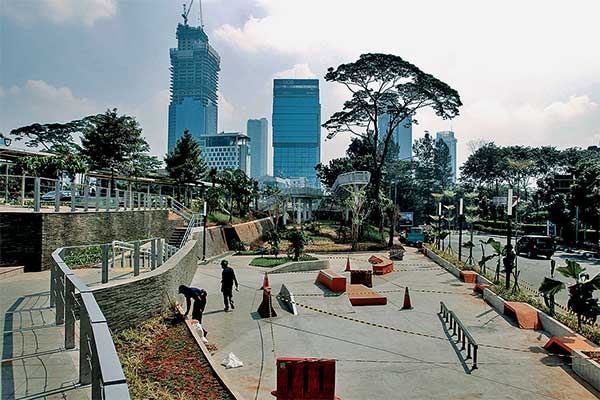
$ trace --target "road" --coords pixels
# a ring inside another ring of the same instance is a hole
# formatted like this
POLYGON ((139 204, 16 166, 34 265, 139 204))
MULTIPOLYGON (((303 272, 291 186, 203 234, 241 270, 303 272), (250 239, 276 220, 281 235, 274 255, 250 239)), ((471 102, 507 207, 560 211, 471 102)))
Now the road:
MULTIPOLYGON (((545 276, 550 276, 550 261, 545 258, 530 259, 524 256, 517 257, 517 267, 520 272, 520 279, 528 283, 535 289, 539 287, 545 276)), ((556 267, 564 266, 567 259, 577 261, 582 267, 586 268, 591 278, 600 272, 600 260, 596 259, 585 259, 579 254, 557 251, 552 258, 556 261, 556 267)), ((494 235, 474 235, 473 242, 476 246, 473 250, 473 257, 476 264, 481 259, 482 255, 480 240, 486 241, 491 237, 505 244, 507 238, 494 235)), ((566 306, 568 298, 567 290, 564 290, 556 295, 556 301, 562 305, 566 306)), ((455 253, 458 254, 458 233, 453 231, 452 238, 452 247, 455 253)), ((494 259, 487 263, 487 267, 492 271, 495 271, 497 261, 494 259)), ((555 277, 569 283, 574 283, 574 280, 565 278, 559 273, 555 271, 555 277)), ((492 254, 493 250, 490 246, 485 245, 486 256, 492 254)), ((467 259, 469 254, 469 250, 463 248, 463 260, 467 259)), ((463 233, 463 242, 469 240, 469 233, 463 233)), ((514 237, 512 242, 514 245, 514 237)))

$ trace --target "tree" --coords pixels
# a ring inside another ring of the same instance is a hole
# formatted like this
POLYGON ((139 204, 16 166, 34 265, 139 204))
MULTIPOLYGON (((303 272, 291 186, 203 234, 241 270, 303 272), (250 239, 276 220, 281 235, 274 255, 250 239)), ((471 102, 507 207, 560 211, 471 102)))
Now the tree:
POLYGON ((398 207, 392 200, 388 198, 384 198, 384 211, 388 219, 389 223, 389 233, 388 246, 391 248, 393 245, 395 223, 398 218, 400 211, 398 207))
POLYGON ((88 124, 90 116, 79 120, 75 120, 65 123, 53 123, 41 124, 37 123, 11 130, 10 134, 17 141, 25 140, 26 147, 38 148, 41 147, 45 150, 53 153, 60 149, 74 151, 79 151, 79 146, 73 141, 73 134, 82 132, 88 124))
POLYGON ((191 135, 186 128, 182 137, 179 138, 175 146, 171 152, 165 156, 166 170, 170 177, 175 180, 178 186, 178 201, 180 198, 180 193, 179 189, 181 185, 196 183, 202 179, 206 173, 207 166, 201 155, 201 148, 199 144, 191 135))
POLYGON ((462 104, 458 92, 443 82, 422 71, 417 67, 398 56, 386 54, 369 54, 361 54, 357 61, 329 68, 325 77, 326 81, 342 83, 351 93, 351 99, 345 102, 342 110, 335 113, 323 125, 328 131, 328 138, 332 138, 341 132, 349 132, 366 140, 371 147, 371 160, 372 164, 371 177, 371 199, 377 199, 382 179, 382 170, 390 148, 394 129, 409 117, 416 123, 414 117, 417 111, 424 108, 432 108, 437 115, 444 119, 451 119, 459 114, 459 108, 462 104), (389 124, 384 132, 379 131, 378 123, 379 115, 389 115, 389 124))
POLYGON ((116 173, 127 173, 127 164, 132 162, 149 151, 149 145, 143 137, 141 128, 135 118, 127 115, 118 115, 116 107, 112 110, 108 109, 105 113, 85 118, 88 122, 83 130, 82 143, 82 154, 88 158, 90 169, 101 170, 110 170, 112 181, 116 173))
MULTIPOLYGON (((586 269, 581 267, 579 263, 569 260, 565 260, 567 265, 564 267, 560 267, 556 270, 567 278, 575 280, 575 284, 569 286, 569 294, 568 309, 576 313, 578 317, 578 325, 580 328, 583 315, 595 322, 599 311, 598 300, 593 298, 593 291, 600 288, 600 274, 596 275, 590 280, 588 275, 584 273, 586 269)), ((565 284, 557 279, 546 277, 538 290, 543 294, 547 306, 553 309, 554 301, 554 296, 561 290, 565 288, 565 284)))
POLYGON ((317 175, 323 184, 328 187, 332 187, 335 181, 340 174, 353 171, 367 171, 372 172, 371 157, 371 151, 370 144, 365 140, 361 138, 352 138, 351 142, 346 152, 346 157, 339 158, 331 160, 327 165, 319 164, 315 167, 317 175))
POLYGON ((288 234, 288 238, 290 242, 290 245, 293 251, 294 255, 293 260, 298 261, 303 250, 307 240, 305 235, 303 231, 299 229, 294 229, 288 234))
POLYGON ((451 165, 452 161, 448 147, 443 140, 435 140, 434 157, 434 177, 440 190, 444 190, 448 188, 452 182, 452 169, 451 165))

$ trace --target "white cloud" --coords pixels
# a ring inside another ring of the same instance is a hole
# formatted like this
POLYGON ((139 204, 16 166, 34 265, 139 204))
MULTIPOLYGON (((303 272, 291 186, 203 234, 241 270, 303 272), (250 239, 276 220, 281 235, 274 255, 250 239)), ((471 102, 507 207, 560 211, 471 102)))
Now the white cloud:
POLYGON ((314 72, 310 68, 308 64, 304 63, 305 64, 295 64, 292 68, 277 72, 273 76, 273 78, 285 78, 304 79, 315 78, 316 76, 314 72))
POLYGON ((237 121, 235 113, 235 108, 224 96, 222 92, 218 91, 218 119, 219 117, 218 125, 218 131, 240 131, 236 126, 237 121))
POLYGON ((31 24, 41 20, 48 20, 56 24, 68 22, 82 23, 87 26, 92 26, 98 19, 110 17, 116 15, 117 5, 116 0, 36 0, 35 7, 31 7, 31 2, 27 1, 22 1, 3 1, 0 7, 0 14, 4 15, 22 24, 31 24))

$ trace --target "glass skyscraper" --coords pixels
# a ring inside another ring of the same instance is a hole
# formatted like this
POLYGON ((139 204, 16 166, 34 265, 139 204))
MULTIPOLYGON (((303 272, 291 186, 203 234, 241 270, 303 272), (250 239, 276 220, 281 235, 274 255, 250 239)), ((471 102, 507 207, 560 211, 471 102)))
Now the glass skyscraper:
POLYGON ((274 79, 273 98, 273 113, 272 117, 274 162, 273 171, 274 176, 285 178, 305 178, 309 185, 318 187, 319 183, 314 167, 320 162, 321 124, 319 92, 319 79, 274 79))
POLYGON ((169 107, 168 138, 168 152, 174 148, 177 141, 183 134, 184 130, 188 129, 193 137, 198 140, 202 135, 213 135, 217 133, 218 104, 217 94, 218 84, 218 73, 220 69, 220 58, 218 54, 209 44, 208 37, 201 26, 197 27, 190 26, 186 24, 178 24, 176 36, 178 41, 178 47, 170 50, 171 70, 171 101, 169 107))
MULTIPOLYGON (((392 133, 392 139, 398 147, 398 151, 397 160, 405 160, 409 161, 412 160, 412 119, 410 116, 399 123, 392 133)), ((378 120, 378 127, 380 140, 383 141, 385 137, 389 124, 390 117, 388 113, 379 115, 378 120)))
POLYGON ((247 122, 247 134, 250 138, 251 156, 251 171, 250 176, 254 178, 267 175, 267 167, 269 142, 268 137, 268 122, 266 118, 262 118, 260 119, 249 119, 247 122))
POLYGON ((441 131, 436 134, 436 140, 442 140, 448 147, 451 159, 452 178, 452 182, 456 184, 457 174, 457 140, 453 131, 441 131))

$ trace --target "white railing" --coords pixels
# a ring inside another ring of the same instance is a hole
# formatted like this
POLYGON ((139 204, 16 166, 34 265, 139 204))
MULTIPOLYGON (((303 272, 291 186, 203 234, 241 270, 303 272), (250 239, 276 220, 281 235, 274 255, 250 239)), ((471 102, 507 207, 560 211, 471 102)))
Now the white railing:
POLYGON ((340 188, 344 186, 351 185, 367 185, 370 181, 371 174, 367 171, 351 171, 353 172, 344 173, 339 175, 331 188, 331 192, 334 193, 340 188))

